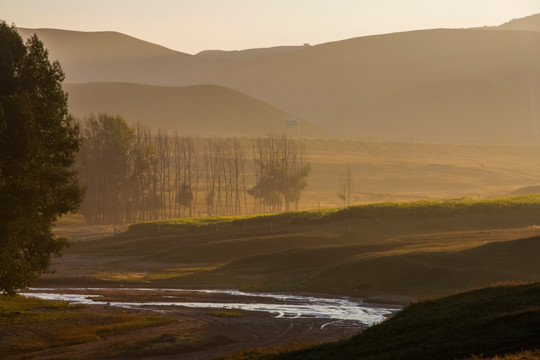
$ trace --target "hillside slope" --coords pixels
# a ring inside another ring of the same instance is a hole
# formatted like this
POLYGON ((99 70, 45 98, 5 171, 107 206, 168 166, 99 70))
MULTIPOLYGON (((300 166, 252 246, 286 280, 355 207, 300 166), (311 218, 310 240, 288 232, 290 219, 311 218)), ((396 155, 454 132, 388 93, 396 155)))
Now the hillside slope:
MULTIPOLYGON (((69 93, 68 102, 70 112, 81 119, 91 114, 106 113, 123 116, 130 124, 141 123, 156 129, 164 129, 195 136, 264 136, 269 133, 286 134, 296 138, 298 129, 294 126, 287 126, 285 120, 288 115, 283 111, 237 91, 214 85, 203 85, 184 87, 164 87, 125 83, 87 83, 83 84, 65 84, 64 88, 69 93)), ((322 130, 301 119, 301 134, 302 138, 313 138, 332 137, 329 133, 322 130)))

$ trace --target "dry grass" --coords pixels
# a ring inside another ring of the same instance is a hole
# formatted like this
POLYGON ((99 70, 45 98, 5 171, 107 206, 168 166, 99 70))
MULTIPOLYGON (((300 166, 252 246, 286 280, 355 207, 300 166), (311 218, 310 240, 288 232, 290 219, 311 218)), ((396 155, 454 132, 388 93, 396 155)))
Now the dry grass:
POLYGON ((139 272, 121 271, 101 272, 97 272, 92 275, 95 279, 106 281, 129 283, 136 283, 157 281, 175 279, 191 276, 199 273, 217 269, 220 265, 215 265, 211 266, 207 266, 203 267, 199 266, 191 267, 166 268, 151 272, 139 272))
POLYGON ((107 281, 135 282, 140 282, 145 280, 146 273, 136 272, 99 272, 94 274, 94 278, 107 281))
POLYGON ((215 360, 244 360, 261 359, 259 360, 269 359, 273 358, 277 354, 296 351, 304 349, 318 345, 320 343, 312 342, 306 342, 295 340, 286 345, 264 348, 253 349, 248 351, 228 355, 216 358, 215 360))
POLYGON ((14 297, 0 297, 0 306, 0 357, 50 348, 88 342, 96 340, 103 336, 114 333, 119 333, 144 327, 162 325, 171 321, 167 317, 133 315, 129 314, 114 314, 95 312, 91 313, 83 311, 84 307, 68 305, 66 302, 48 301, 18 296, 14 297))
POLYGON ((491 356, 482 356, 484 355, 476 356, 474 355, 470 357, 465 358, 462 360, 540 360, 540 349, 536 349, 534 350, 517 352, 513 353, 491 356))
POLYGON ((166 333, 154 338, 134 343, 118 343, 114 346, 101 353, 101 358, 117 358, 119 357, 127 359, 131 358, 135 359, 146 358, 152 358, 157 356, 175 354, 176 358, 181 358, 181 354, 197 351, 221 345, 226 345, 235 341, 221 335, 203 336, 190 332, 185 332, 178 334, 170 334, 166 333))
POLYGON ((172 268, 168 269, 164 269, 158 273, 148 274, 143 278, 148 281, 159 280, 164 280, 184 277, 191 276, 200 272, 209 271, 217 269, 220 265, 214 265, 216 266, 196 267, 172 268))

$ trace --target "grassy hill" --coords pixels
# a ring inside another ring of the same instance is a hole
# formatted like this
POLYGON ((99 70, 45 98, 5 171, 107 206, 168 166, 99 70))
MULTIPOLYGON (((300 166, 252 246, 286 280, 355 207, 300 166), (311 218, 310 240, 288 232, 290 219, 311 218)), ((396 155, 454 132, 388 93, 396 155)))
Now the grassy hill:
MULTIPOLYGON (((252 97, 224 87, 212 85, 201 85, 185 87, 166 87, 127 83, 87 83, 83 84, 65 84, 64 88, 69 94, 68 102, 71 113, 80 118, 99 113, 119 114, 132 124, 138 123, 145 124, 155 129, 165 129, 196 136, 265 136, 269 133, 286 134, 292 137, 297 137, 297 127, 286 125, 287 113, 252 97)), ((328 138, 333 136, 304 120, 300 120, 302 138, 328 138)))
POLYGON ((122 235, 98 240, 75 242, 58 263, 57 273, 43 277, 43 283, 58 281, 110 281, 136 285, 167 287, 211 287, 255 290, 323 292, 366 298, 370 301, 403 303, 428 296, 441 295, 502 281, 534 281, 540 279, 540 267, 535 257, 540 250, 537 224, 540 218, 540 198, 536 195, 485 200, 426 201, 364 205, 339 210, 311 211, 231 218, 199 218, 138 224, 122 235), (69 267, 70 258, 80 265, 75 269, 69 267), (81 255, 89 268, 80 267, 81 255))
POLYGON ((358 336, 336 343, 320 345, 314 348, 276 355, 273 350, 257 351, 222 358, 227 360, 238 359, 278 360, 355 359, 375 360, 380 359, 450 359, 537 359, 540 353, 540 282, 516 286, 497 286, 454 295, 439 299, 412 304, 389 320, 370 328, 358 336))

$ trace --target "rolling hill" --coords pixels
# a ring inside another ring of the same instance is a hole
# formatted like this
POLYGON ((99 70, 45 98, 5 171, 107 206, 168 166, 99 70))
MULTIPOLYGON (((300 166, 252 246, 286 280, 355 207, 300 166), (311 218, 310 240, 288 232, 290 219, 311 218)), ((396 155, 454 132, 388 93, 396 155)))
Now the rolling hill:
POLYGON ((159 287, 235 288, 256 291, 329 293, 363 298, 369 302, 388 302, 407 303, 411 300, 443 295, 503 281, 539 281, 540 267, 536 259, 540 246, 537 224, 540 207, 540 194, 483 200, 453 200, 382 203, 345 208, 236 217, 188 218, 133 224, 122 236, 77 242, 66 252, 66 256, 106 257, 112 262, 101 269, 112 276, 105 278, 91 270, 77 269, 78 276, 63 269, 60 260, 57 274, 42 277, 42 286, 51 286, 56 281, 76 276, 78 282, 113 279, 118 274, 141 273, 141 269, 133 264, 147 264, 146 277, 133 280, 159 287), (195 272, 195 276, 185 276, 185 272, 195 272))
MULTIPOLYGON (((84 118, 91 114, 106 113, 123 116, 130 124, 141 123, 159 129, 164 129, 195 136, 263 136, 269 133, 286 134, 292 137, 297 137, 297 127, 287 126, 285 122, 287 114, 281 110, 234 90, 214 85, 202 85, 183 87, 165 87, 126 83, 85 83, 83 84, 65 84, 64 87, 69 95, 68 99, 70 112, 78 118, 84 118)), ((313 138, 332 137, 330 133, 322 130, 301 119, 300 129, 302 138, 313 138)))
POLYGON ((537 140, 537 110, 540 106, 540 85, 540 33, 531 31, 466 29, 454 30, 436 29, 362 37, 313 46, 300 47, 292 51, 246 51, 237 56, 220 55, 215 52, 207 53, 212 59, 180 53, 115 33, 54 32, 37 29, 38 36, 43 38, 53 57, 58 58, 65 68, 68 82, 130 82, 171 86, 206 84, 220 85, 242 92, 347 138, 382 140, 417 141, 514 143, 537 140), (79 49, 87 43, 90 50, 79 49))

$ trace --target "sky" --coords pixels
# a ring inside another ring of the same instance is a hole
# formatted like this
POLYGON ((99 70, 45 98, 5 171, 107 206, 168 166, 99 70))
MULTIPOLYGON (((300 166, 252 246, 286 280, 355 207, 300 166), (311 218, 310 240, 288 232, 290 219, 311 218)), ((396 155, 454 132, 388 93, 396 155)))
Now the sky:
POLYGON ((117 31, 179 51, 192 54, 205 50, 234 50, 285 45, 317 44, 368 35, 431 28, 460 28, 499 25, 512 19, 540 13, 540 0, 91 0, 0 0, 0 19, 20 27, 33 28, 52 28, 85 31, 117 31))

